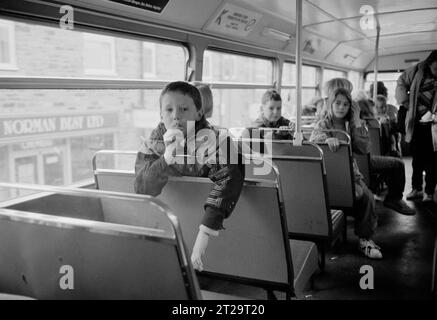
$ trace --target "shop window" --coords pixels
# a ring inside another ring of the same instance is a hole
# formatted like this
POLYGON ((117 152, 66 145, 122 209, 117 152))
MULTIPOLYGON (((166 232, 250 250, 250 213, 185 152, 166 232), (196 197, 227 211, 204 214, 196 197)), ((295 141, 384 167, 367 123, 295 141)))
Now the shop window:
POLYGON ((84 70, 86 74, 91 75, 107 75, 111 76, 116 74, 115 49, 115 42, 113 37, 99 35, 93 34, 85 33, 83 34, 84 44, 84 70))
POLYGON ((152 78, 156 77, 156 45, 153 43, 145 43, 147 42, 143 43, 143 70, 144 78, 152 78))
POLYGON ((4 20, 0 20, 0 70, 17 70, 16 62, 15 41, 16 41, 15 36, 15 26, 13 22, 4 20))

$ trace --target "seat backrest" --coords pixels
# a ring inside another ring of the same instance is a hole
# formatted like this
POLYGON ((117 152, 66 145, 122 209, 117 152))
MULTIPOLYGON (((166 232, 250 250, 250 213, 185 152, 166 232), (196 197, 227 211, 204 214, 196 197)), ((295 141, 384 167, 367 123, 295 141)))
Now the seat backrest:
MULTIPOLYGON (((264 281, 284 283, 288 283, 287 254, 287 249, 284 245, 284 228, 282 224, 278 190, 275 184, 266 182, 258 183, 254 181, 245 183, 237 204, 231 217, 224 222, 226 230, 221 231, 221 235, 217 238, 210 242, 204 261, 205 271, 235 277, 248 279, 252 281, 264 281)), ((213 184, 206 178, 184 178, 172 178, 163 189, 159 199, 168 204, 170 208, 178 208, 178 217, 181 222, 182 230, 189 248, 193 246, 204 211, 203 207, 213 184)))
MULTIPOLYGON (((327 193, 326 175, 323 162, 323 151, 316 145, 311 143, 305 142, 300 146, 293 146, 292 141, 288 140, 274 140, 264 145, 271 149, 264 157, 271 158, 278 168, 284 197, 284 202, 286 211, 289 234, 294 238, 314 240, 315 239, 328 239, 331 235, 332 226, 327 193)), ((246 178, 263 179, 275 179, 272 174, 263 176, 254 174, 254 169, 256 165, 246 166, 246 178)))
POLYGON ((293 146, 289 140, 288 144, 289 150, 285 152, 285 144, 273 141, 273 160, 279 170, 281 183, 283 191, 288 227, 291 236, 294 238, 313 240, 330 238, 332 233, 332 225, 327 192, 326 176, 323 159, 323 153, 317 145, 307 143, 300 146, 293 146), (281 144, 281 153, 277 154, 275 146, 281 144))
MULTIPOLYGON (((288 239, 288 232, 286 218, 282 211, 283 206, 282 193, 276 179, 274 171, 268 171, 273 172, 270 180, 252 178, 246 178, 240 197, 232 214, 225 222, 225 230, 221 230, 221 235, 210 242, 203 261, 205 271, 232 278, 238 278, 254 284, 261 284, 267 282, 285 284, 292 287, 293 283, 293 270, 288 239)), ((212 187, 212 183, 208 178, 188 177, 170 177, 158 198, 169 206, 172 210, 177 208, 177 214, 187 246, 191 249, 195 241, 204 211, 204 205, 212 187)), ((133 172, 112 172, 96 170, 95 175, 100 190, 115 190, 125 192, 131 192, 135 176, 133 172)))
POLYGON ((323 152, 326 171, 329 200, 330 207, 337 209, 345 209, 352 208, 354 203, 355 186, 353 181, 353 175, 352 154, 350 145, 342 142, 339 148, 336 152, 332 152, 326 143, 318 143, 323 152))
MULTIPOLYGON (((97 191, 49 187, 50 192, 38 198, 42 202, 55 195, 57 199, 70 197, 67 206, 78 206, 82 209, 81 218, 66 217, 61 211, 59 215, 47 206, 48 215, 44 213, 44 205, 37 205, 37 198, 32 200, 40 212, 23 211, 0 206, 0 291, 41 299, 200 299, 198 284, 189 260, 177 219, 169 212, 167 207, 158 201, 146 196, 116 194, 97 191), (81 201, 85 198, 104 199, 119 204, 118 218, 105 217, 105 221, 94 220, 95 216, 105 216, 105 212, 97 215, 93 212, 97 208, 84 206, 81 201), (72 290, 65 289, 64 284, 73 285, 72 290), (88 213, 92 219, 85 219, 88 213), (150 228, 154 224, 158 228, 150 228)), ((15 207, 21 206, 16 202, 15 207)), ((64 207, 67 211, 72 208, 64 207)))
POLYGON ((353 169, 353 160, 351 144, 351 139, 348 133, 344 131, 332 129, 323 131, 329 134, 341 135, 345 136, 340 138, 341 142, 339 149, 335 152, 331 151, 326 143, 316 143, 323 151, 327 182, 330 207, 334 209, 350 209, 354 206, 355 189, 353 169))

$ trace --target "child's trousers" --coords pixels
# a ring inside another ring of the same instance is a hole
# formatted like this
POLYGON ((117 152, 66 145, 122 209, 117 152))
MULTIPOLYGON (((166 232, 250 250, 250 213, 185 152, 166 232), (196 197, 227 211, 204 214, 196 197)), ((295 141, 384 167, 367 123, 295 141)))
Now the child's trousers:
POLYGON ((354 208, 354 215, 355 221, 354 225, 355 229, 355 234, 360 238, 371 239, 376 231, 378 218, 375 209, 375 204, 373 194, 370 190, 366 185, 362 179, 355 183, 356 195, 356 200, 354 208))

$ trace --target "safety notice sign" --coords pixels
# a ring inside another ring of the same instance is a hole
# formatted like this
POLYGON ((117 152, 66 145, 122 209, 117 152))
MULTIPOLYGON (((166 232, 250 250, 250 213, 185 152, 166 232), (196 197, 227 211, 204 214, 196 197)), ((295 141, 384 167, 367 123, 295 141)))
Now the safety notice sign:
POLYGON ((255 27, 259 21, 262 15, 256 12, 227 3, 216 13, 216 14, 206 27, 206 30, 214 32, 243 37, 247 36, 255 27))

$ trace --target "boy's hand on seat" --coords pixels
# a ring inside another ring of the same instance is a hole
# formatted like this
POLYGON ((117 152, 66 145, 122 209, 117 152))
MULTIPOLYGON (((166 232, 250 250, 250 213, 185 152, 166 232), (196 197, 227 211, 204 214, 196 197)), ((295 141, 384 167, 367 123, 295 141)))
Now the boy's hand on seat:
POLYGON ((326 143, 327 143, 329 148, 332 152, 336 152, 339 148, 340 144, 340 141, 336 138, 328 138, 327 140, 326 138, 326 143))
POLYGON ((201 230, 199 230, 193 249, 193 251, 191 257, 191 261, 193 266, 195 270, 203 271, 203 264, 201 259, 205 252, 208 245, 209 235, 205 232, 201 230))

